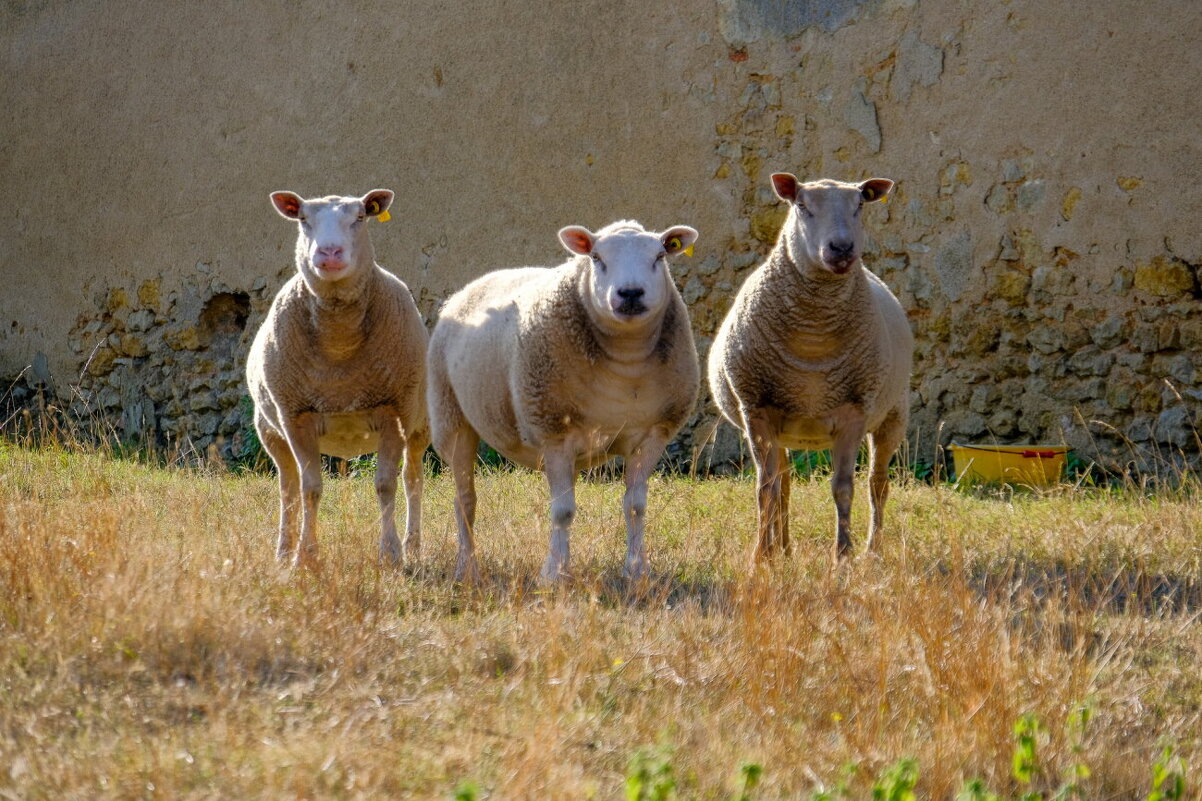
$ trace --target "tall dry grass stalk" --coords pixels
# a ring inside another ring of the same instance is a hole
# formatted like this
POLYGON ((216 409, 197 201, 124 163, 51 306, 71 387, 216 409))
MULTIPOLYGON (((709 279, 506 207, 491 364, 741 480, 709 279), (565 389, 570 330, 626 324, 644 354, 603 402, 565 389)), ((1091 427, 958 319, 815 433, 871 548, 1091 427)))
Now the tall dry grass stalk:
MULTIPOLYGON (((828 565, 834 513, 825 481, 802 481, 794 491, 795 553, 770 570, 748 572, 755 495, 749 480, 656 479, 650 491, 649 546, 655 576, 646 594, 630 595, 619 577, 624 546, 619 484, 583 482, 573 543, 574 585, 546 593, 535 582, 548 537, 546 491, 539 476, 496 471, 479 479, 478 547, 489 578, 478 594, 453 587, 454 543, 450 480, 437 476, 427 481, 425 548, 418 569, 383 571, 374 563, 375 499, 370 479, 329 479, 321 507, 322 571, 289 575, 274 563, 275 483, 269 477, 150 467, 98 455, 0 444, 0 798, 172 797, 448 798, 461 781, 474 781, 488 798, 620 799, 631 758, 641 748, 660 746, 671 761, 679 798, 730 798, 742 762, 765 767, 755 798, 803 798, 855 768, 851 797, 868 797, 873 777, 903 756, 918 759, 921 797, 950 798, 973 776, 1006 795, 1022 790, 1011 776, 1015 720, 1033 713, 1045 727, 1034 788, 1050 791, 1077 761, 1090 765, 1085 798, 1143 798, 1161 744, 1171 741, 1186 765, 1202 765, 1202 508, 1188 493, 1088 493, 1067 488, 1042 495, 976 496, 911 482, 894 488, 882 553, 832 571, 828 565), (1065 726, 1082 703, 1093 711, 1083 736, 1065 726)), ((868 512, 861 483, 852 519, 861 538, 868 512)))

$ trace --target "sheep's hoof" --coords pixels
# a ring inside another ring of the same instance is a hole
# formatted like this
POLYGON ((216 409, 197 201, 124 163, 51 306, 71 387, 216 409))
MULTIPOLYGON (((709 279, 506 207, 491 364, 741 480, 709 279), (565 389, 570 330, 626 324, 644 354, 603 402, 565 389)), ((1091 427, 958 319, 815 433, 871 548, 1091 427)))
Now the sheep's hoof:
POLYGON ((571 576, 567 569, 567 565, 557 560, 549 558, 540 571, 539 582, 544 586, 554 586, 563 585, 571 581, 571 576))
POLYGON ((628 555, 624 564, 623 575, 626 580, 633 584, 646 583, 649 577, 649 564, 645 555, 628 555))
POLYGON ((418 562, 420 555, 420 540, 416 534, 409 534, 405 539, 401 545, 401 559, 405 564, 415 566, 418 562))
POLYGON ((381 564, 391 567, 396 567, 400 565, 402 560, 402 550, 400 540, 394 535, 390 538, 382 538, 379 551, 379 556, 381 564))
POLYGON ((477 560, 474 556, 466 557, 461 554, 457 561, 454 576, 455 581, 466 586, 475 587, 480 585, 481 581, 481 576, 477 560))
POLYGON ((315 549, 302 549, 297 551, 291 565, 292 571, 297 571, 304 570, 314 572, 318 572, 321 568, 321 563, 318 557, 315 549))

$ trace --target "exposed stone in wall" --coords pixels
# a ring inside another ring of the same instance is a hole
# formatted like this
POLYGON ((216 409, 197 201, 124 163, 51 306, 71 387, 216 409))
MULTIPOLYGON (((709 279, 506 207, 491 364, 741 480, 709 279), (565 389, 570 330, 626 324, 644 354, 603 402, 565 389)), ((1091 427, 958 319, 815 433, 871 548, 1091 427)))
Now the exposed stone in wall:
POLYGON ((245 357, 251 338, 270 302, 266 279, 258 278, 250 289, 235 288, 205 279, 205 265, 200 264, 196 277, 185 282, 180 290, 162 293, 160 279, 146 280, 135 288, 113 287, 97 294, 95 311, 80 316, 70 334, 69 346, 82 363, 65 408, 70 419, 85 431, 98 424, 121 440, 179 451, 220 456, 227 461, 242 454, 250 421, 242 399, 247 393, 244 376, 245 357))
MULTIPOLYGON (((395 236, 377 243, 382 261, 411 285, 428 324, 447 295, 487 269, 524 263, 551 249, 554 226, 629 214, 652 224, 686 221, 702 230, 696 259, 679 259, 674 273, 690 307, 702 357, 737 288, 773 244, 786 211, 768 185, 770 171, 853 180, 878 175, 898 181, 892 197, 866 212, 871 240, 865 262, 897 292, 917 337, 910 455, 930 460, 935 440, 1064 441, 1115 466, 1180 448, 1197 460, 1194 433, 1202 398, 1199 200, 1180 180, 1198 160, 1198 96, 1181 88, 1200 84, 1198 15, 1183 3, 1136 15, 1126 3, 1013 2, 967 6, 945 0, 722 0, 649 4, 634 16, 609 3, 585 4, 604 37, 579 37, 577 5, 521 10, 468 2, 476 26, 461 26, 464 8, 432 7, 423 26, 405 26, 390 3, 367 2, 334 38, 361 54, 342 71, 257 48, 249 61, 242 52, 249 38, 279 36, 329 49, 331 31, 272 3, 230 25, 194 4, 164 4, 159 25, 141 26, 138 4, 60 4, 5 19, 3 60, 17 80, 8 105, 7 190, 0 199, 1 259, 21 279, 0 294, 0 369, 33 387, 57 385, 57 405, 126 436, 231 454, 239 448, 242 358, 277 281, 243 278, 245 264, 276 264, 291 272, 290 244, 261 195, 270 188, 352 191, 383 184, 397 189, 395 236), (82 185, 107 200, 78 215, 41 215, 41 198, 73 196, 82 185), (165 207, 163 187, 176 187, 179 201, 165 207)), ((703 396, 696 423, 671 449, 687 459, 712 428, 712 408, 703 396)), ((738 435, 722 425, 711 453, 719 461, 739 454, 738 435)))

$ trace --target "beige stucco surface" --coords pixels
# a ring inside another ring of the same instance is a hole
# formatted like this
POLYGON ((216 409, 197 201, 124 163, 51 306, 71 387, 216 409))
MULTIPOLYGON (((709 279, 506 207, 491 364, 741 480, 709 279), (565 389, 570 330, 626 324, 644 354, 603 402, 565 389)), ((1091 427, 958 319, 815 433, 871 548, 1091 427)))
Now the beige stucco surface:
POLYGON ((236 393, 245 335, 211 359, 181 358, 207 346, 182 335, 214 293, 246 293, 249 330, 290 270, 294 232, 268 205, 269 190, 355 194, 380 185, 397 191, 392 220, 373 229, 379 261, 407 282, 428 314, 444 296, 488 268, 559 262, 558 227, 634 218, 655 229, 686 222, 702 232, 694 259, 678 269, 703 350, 752 260, 769 246, 781 213, 766 180, 773 170, 848 179, 882 175, 898 182, 895 197, 868 220, 877 244, 868 262, 902 298, 918 338, 913 428, 930 436, 941 419, 966 436, 1088 439, 1088 419, 1101 417, 1119 428, 1195 425, 1202 391, 1200 292, 1202 120, 1202 17, 1192 2, 960 2, 936 0, 819 3, 809 26, 795 3, 736 0, 546 3, 500 2, 172 3, 8 1, 0 10, 0 376, 13 376, 30 364, 60 390, 110 391, 110 409, 138 399, 135 383, 158 385, 140 412, 146 426, 213 439, 233 426, 195 433, 189 409, 168 411, 169 400, 184 401, 206 371, 227 377, 212 393, 236 393), (84 364, 107 348, 112 357, 90 375, 84 364), (1177 400, 1162 387, 1168 376, 1183 396, 1177 400), (1130 397, 1111 397, 1117 385, 1130 385, 1130 397))

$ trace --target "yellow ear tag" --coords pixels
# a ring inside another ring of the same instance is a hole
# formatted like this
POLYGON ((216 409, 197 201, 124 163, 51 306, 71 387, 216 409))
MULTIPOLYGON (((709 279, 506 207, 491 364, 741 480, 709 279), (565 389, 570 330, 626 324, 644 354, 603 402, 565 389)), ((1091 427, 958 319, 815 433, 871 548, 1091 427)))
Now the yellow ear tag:
POLYGON ((693 257, 694 247, 691 243, 688 247, 683 250, 683 252, 686 256, 693 257))
POLYGON ((378 221, 382 222, 386 222, 391 219, 391 215, 386 209, 378 214, 377 217, 378 221))

